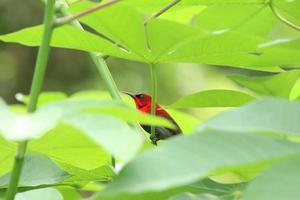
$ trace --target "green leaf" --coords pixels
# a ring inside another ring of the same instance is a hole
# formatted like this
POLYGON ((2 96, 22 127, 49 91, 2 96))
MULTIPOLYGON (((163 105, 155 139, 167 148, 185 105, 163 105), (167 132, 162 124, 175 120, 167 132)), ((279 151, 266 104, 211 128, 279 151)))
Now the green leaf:
MULTIPOLYGON (((146 37, 143 21, 143 17, 136 10, 129 6, 122 4, 115 4, 117 5, 110 6, 100 11, 92 13, 81 18, 79 20, 85 24, 91 27, 96 31, 104 35, 118 45, 127 50, 134 53, 138 57, 143 60, 147 60, 147 55, 148 53, 146 37)), ((89 8, 95 4, 85 1, 77 4, 71 7, 71 12, 75 13, 85 9, 89 8)))
POLYGON ((40 139, 34 140, 29 143, 29 150, 35 152, 41 153, 47 156, 56 162, 68 164, 75 167, 87 170, 91 170, 101 166, 108 166, 111 162, 111 158, 110 154, 97 144, 86 136, 83 132, 70 126, 64 125, 60 125, 49 132, 40 139))
POLYGON ((207 194, 202 195, 204 194, 202 194, 198 195, 190 193, 181 193, 183 194, 179 194, 168 199, 169 200, 220 200, 219 198, 213 195, 207 194))
MULTIPOLYGON (((260 55, 257 55, 258 48, 258 44, 264 42, 261 38, 238 32, 231 31, 226 33, 205 36, 195 37, 182 38, 182 42, 177 44, 176 48, 171 49, 158 59, 157 62, 161 63, 170 62, 188 62, 199 63, 222 66, 231 66, 241 68, 264 71, 275 72, 281 71, 276 65, 272 64, 267 65, 264 63, 260 62, 260 55)), ((161 35, 161 37, 156 37, 162 40, 164 35, 161 35)), ((162 27, 160 32, 163 32, 162 27)))
POLYGON ((66 117, 77 112, 85 113, 103 114, 115 117, 123 120, 129 122, 135 122, 137 121, 143 124, 158 126, 161 126, 169 128, 174 128, 174 125, 168 120, 164 118, 150 115, 151 114, 146 114, 138 111, 134 108, 118 103, 114 101, 87 99, 71 99, 66 100, 49 104, 42 109, 46 110, 59 109, 64 112, 62 115, 66 117))
MULTIPOLYGON (((90 28, 97 32, 97 35, 77 29, 67 25, 55 29, 52 40, 51 45, 57 47, 76 49, 92 52, 98 52, 112 56, 149 63, 174 62, 192 62, 223 66, 229 66, 257 70, 263 71, 278 72, 282 71, 277 65, 294 64, 298 63, 299 59, 294 55, 292 61, 286 59, 279 59, 280 63, 275 62, 272 58, 275 55, 279 54, 280 48, 274 52, 270 50, 266 56, 263 48, 258 48, 258 44, 266 42, 259 37, 235 31, 230 31, 223 34, 218 33, 213 35, 205 33, 197 28, 169 21, 163 23, 159 20, 151 20, 145 29, 143 25, 143 17, 137 10, 123 4, 118 4, 107 8, 84 17, 82 19, 90 28)), ((42 26, 39 26, 26 29, 13 33, 0 36, 0 40, 7 42, 16 42, 30 46, 38 46, 40 42, 42 26)), ((230 3, 241 3, 241 1, 202 1, 201 4, 230 3)), ((80 10, 93 4, 85 2, 74 4, 79 7, 73 10, 80 10)), ((265 1, 248 1, 243 4, 261 4, 265 1)), ((188 5, 199 5, 198 1, 184 2, 188 5)))
POLYGON ((32 190, 28 191, 19 193, 16 195, 16 200, 41 200, 39 199, 48 200, 64 200, 63 196, 60 193, 60 192, 53 188, 42 188, 44 189, 40 189, 32 190))
POLYGON ((300 79, 298 79, 295 84, 291 90, 290 94, 289 99, 294 100, 298 99, 300 95, 300 79))
POLYGON ((289 21, 299 26, 300 26, 300 12, 299 14, 300 2, 297 0, 292 1, 280 0, 273 0, 273 4, 276 10, 282 15, 289 21))
POLYGON ((60 192, 63 197, 63 200, 82 200, 82 199, 79 192, 74 188, 70 187, 62 186, 63 187, 58 187, 54 188, 56 189, 60 192))
POLYGON ((5 140, 4 139, 4 138, 0 136, 0 172, 0 176, 1 176, 9 171, 13 165, 13 158, 16 152, 16 145, 5 140))
POLYGON ((190 114, 189 114, 185 112, 180 111, 171 109, 167 109, 168 114, 169 113, 179 126, 184 134, 187 134, 192 133, 195 131, 196 127, 199 123, 199 119, 198 119, 190 114))
POLYGON ((198 29, 188 26, 180 24, 165 20, 150 20, 147 24, 147 33, 149 44, 150 49, 151 47, 151 54, 153 62, 158 62, 163 56, 172 52, 178 48, 183 42, 189 40, 195 36, 206 36, 203 32, 198 29))
MULTIPOLYGON (((175 6, 178 7, 192 6, 199 5, 208 5, 219 4, 223 5, 230 4, 241 4, 247 6, 247 5, 256 4, 265 4, 264 0, 184 0, 179 3, 175 6)), ((158 0, 154 1, 150 0, 127 0, 126 3, 130 5, 135 6, 139 8, 144 10, 155 11, 154 9, 156 9, 156 11, 170 3, 170 1, 168 0, 158 0)))
MULTIPOLYGON (((47 104, 62 100, 66 99, 67 97, 67 95, 65 93, 57 91, 53 91, 55 92, 42 92, 39 96, 38 102, 37 105, 38 108, 43 106, 47 104)), ((28 95, 24 95, 24 94, 19 93, 17 94, 16 95, 16 99, 21 102, 27 105, 29 103, 30 97, 28 95)))
POLYGON ((272 13, 268 6, 262 4, 260 5, 246 5, 241 4, 231 5, 224 4, 218 5, 211 6, 206 9, 197 16, 196 21, 197 26, 208 31, 212 33, 232 31, 242 32, 247 34, 259 36, 263 38, 266 38, 274 24, 275 18, 272 13))
MULTIPOLYGON (((48 158, 44 156, 36 154, 26 154, 20 180, 19 182, 19 186, 29 186, 50 185, 55 184, 60 182, 67 178, 69 175, 52 161, 48 158)), ((7 187, 11 174, 12 173, 8 173, 0 178, 0 187, 7 187)))
POLYGON ((285 72, 279 74, 268 76, 255 77, 251 77, 240 75, 235 75, 229 76, 229 78, 240 85, 245 87, 261 95, 266 96, 274 96, 278 97, 289 98, 292 89, 295 84, 299 78, 300 72, 299 70, 293 70, 285 72))
POLYGON ((244 183, 238 184, 221 184, 213 181, 209 179, 205 179, 198 182, 189 185, 185 185, 181 187, 172 188, 168 190, 143 193, 139 194, 122 194, 115 196, 114 194, 106 195, 100 192, 96 195, 98 200, 133 200, 131 199, 140 200, 165 200, 177 195, 177 194, 188 193, 192 196, 195 194, 199 195, 200 194, 212 194, 219 197, 222 200, 231 200, 234 198, 238 198, 242 193, 244 189, 245 185, 244 183))
POLYGON ((113 168, 105 165, 100 167, 94 168, 96 169, 87 170, 80 168, 77 167, 73 165, 67 164, 62 162, 58 162, 59 166, 71 175, 71 176, 64 180, 61 184, 79 187, 85 186, 86 184, 97 181, 107 182, 110 181, 115 174, 113 168))
POLYGON ((223 113, 203 124, 198 128, 211 128, 225 130, 229 131, 252 132, 258 132, 262 133, 265 132, 281 134, 287 134, 296 135, 300 134, 300 125, 298 122, 300 119, 300 101, 290 101, 282 99, 270 98, 265 99, 256 101, 239 108, 233 110, 227 111, 223 113))
POLYGON ((51 109, 51 111, 47 109, 40 109, 36 112, 32 114, 18 114, 11 112, 2 100, 0 100, 0 119, 2 123, 0 125, 0 131, 5 138, 10 141, 22 141, 40 137, 55 126, 57 125, 62 114, 62 112, 60 109, 56 108, 51 109))
POLYGON ((170 11, 166 12, 162 15, 157 18, 162 19, 173 21, 179 23, 188 24, 192 22, 194 20, 195 16, 196 15, 205 9, 205 6, 197 5, 193 6, 187 6, 180 9, 171 9, 170 11))
MULTIPOLYGON (((114 44, 94 34, 80 30, 69 25, 63 25, 65 26, 58 27, 54 30, 51 42, 51 46, 56 47, 66 48, 86 51, 93 52, 99 52, 110 55, 129 59, 133 59, 140 60, 130 53, 123 50, 119 48, 114 44)), ((6 42, 16 42, 28 46, 39 46, 41 39, 43 27, 42 25, 38 25, 40 26, 35 26, 23 29, 16 32, 11 33, 3 35, 0 35, 0 40, 6 42)))
POLYGON ((259 55, 259 59, 253 62, 253 65, 257 65, 258 63, 261 65, 272 66, 274 65, 284 67, 299 67, 300 63, 299 54, 300 43, 300 39, 298 38, 294 38, 296 39, 288 38, 291 36, 281 36, 284 37, 289 37, 287 38, 277 38, 273 40, 264 42, 258 45, 258 47, 257 51, 252 53, 259 55))
POLYGON ((270 164, 276 160, 300 153, 300 147, 298 144, 257 135, 247 134, 239 134, 231 132, 223 132, 208 130, 207 131, 182 137, 177 137, 166 142, 157 148, 147 151, 139 156, 127 165, 108 187, 103 194, 108 194, 115 195, 127 193, 142 193, 152 191, 161 191, 180 186, 192 183, 208 175, 210 172, 230 167, 236 167, 249 164, 258 164, 264 163, 264 165, 270 164))
POLYGON ((87 114, 82 114, 80 115, 73 115, 67 118, 65 122, 74 126, 80 129, 95 142, 113 154, 116 158, 121 160, 126 161, 130 159, 138 152, 141 147, 143 143, 143 139, 141 133, 137 132, 131 128, 125 123, 108 116, 95 115, 87 114))
POLYGON ((202 107, 234 107, 242 105, 249 102, 253 100, 255 100, 255 98, 245 93, 239 92, 240 91, 226 90, 206 90, 208 91, 203 91, 183 97, 174 103, 167 107, 176 108, 181 108, 202 107))
POLYGON ((245 191, 242 200, 264 200, 269 199, 276 200, 291 199, 295 199, 299 198, 300 192, 298 187, 300 183, 299 175, 300 177, 299 168, 300 162, 299 158, 295 158, 278 163, 268 169, 259 176, 254 180, 249 185, 245 191))

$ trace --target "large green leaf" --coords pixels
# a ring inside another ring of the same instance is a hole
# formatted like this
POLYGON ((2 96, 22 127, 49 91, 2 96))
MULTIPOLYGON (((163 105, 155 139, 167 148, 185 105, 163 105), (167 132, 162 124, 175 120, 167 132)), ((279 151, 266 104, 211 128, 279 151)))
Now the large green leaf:
POLYGON ((63 112, 63 117, 67 117, 72 114, 78 112, 87 112, 97 114, 102 114, 112 116, 123 120, 129 122, 135 122, 137 121, 144 124, 167 127, 170 128, 174 128, 174 125, 169 121, 164 118, 150 115, 137 111, 137 110, 114 101, 89 99, 71 99, 73 98, 67 100, 56 102, 49 104, 39 110, 47 110, 58 109, 63 112))
MULTIPOLYGON (((243 68, 250 69, 265 71, 281 71, 273 64, 268 65, 260 62, 260 55, 256 54, 258 47, 256 46, 264 41, 258 37, 257 37, 242 33, 232 31, 219 34, 205 36, 182 38, 182 41, 174 46, 177 48, 173 48, 168 51, 164 52, 164 55, 159 58, 156 62, 188 62, 199 63, 223 66, 231 66, 243 68)), ((163 40, 164 34, 159 37, 154 38, 157 40, 163 40)), ((159 33, 164 31, 162 27, 155 32, 159 33)))
MULTIPOLYGON (((98 33, 98 36, 66 25, 58 28, 54 31, 51 46, 76 49, 92 52, 98 52, 118 57, 151 63, 164 62, 193 62, 225 66, 231 66, 264 71, 280 71, 276 64, 271 64, 261 63, 258 53, 257 45, 263 41, 258 37, 231 31, 223 34, 213 35, 204 34, 197 28, 169 21, 167 22, 161 22, 161 20, 151 20, 144 31, 142 20, 143 16, 135 10, 124 4, 115 5, 85 17, 82 20, 98 33), (124 27, 128 31, 123 31, 124 27)), ((10 34, 0 36, 0 40, 7 42, 16 42, 31 46, 38 46, 40 42, 42 26, 29 28, 10 34)), ((78 11, 86 7, 79 6, 78 11)), ((75 5, 86 5, 84 3, 75 5)))
POLYGON ((94 169, 101 166, 108 166, 111 162, 111 158, 110 154, 97 144, 86 136, 83 132, 77 129, 70 126, 64 125, 60 125, 46 134, 46 135, 41 138, 37 140, 34 140, 29 143, 29 150, 35 152, 43 154, 55 161, 65 163, 75 167, 84 169, 89 170, 94 169))
MULTIPOLYGON (((28 154, 25 156, 24 165, 22 169, 21 176, 19 183, 19 186, 29 186, 50 185, 55 184, 60 182, 67 178, 70 175, 62 169, 56 164, 48 158, 47 157, 36 154, 28 154)), ((8 184, 10 179, 11 173, 8 173, 0 178, 0 187, 7 187, 8 184)))
POLYGON ((64 199, 61 193, 55 189, 53 188, 42 188, 44 189, 40 189, 32 190, 28 191, 19 193, 16 195, 16 200, 42 200, 40 199, 47 200, 64 200, 64 199))
POLYGON ((240 91, 226 90, 206 90, 208 91, 203 91, 183 97, 174 103, 169 106, 169 107, 174 108, 181 108, 200 107, 234 107, 242 105, 251 101, 255 99, 255 98, 245 93, 239 92, 240 91))
POLYGON ((158 62, 164 55, 169 53, 177 49, 183 41, 189 40, 195 36, 204 36, 203 32, 197 29, 184 25, 165 20, 150 20, 147 25, 147 33, 149 44, 150 49, 151 47, 151 54, 153 62, 158 62))
MULTIPOLYGON (((124 48, 133 53, 142 60, 147 60, 148 51, 147 46, 146 36, 143 21, 143 17, 134 9, 132 7, 121 4, 117 4, 119 5, 114 5, 102 10, 80 18, 80 21, 87 25, 91 27, 96 31, 104 35, 118 45, 124 48)), ((95 4, 85 1, 80 3, 75 4, 71 9, 72 12, 75 13, 88 8, 95 4)))
POLYGON ((98 200, 129 200, 133 199, 138 200, 165 200, 170 198, 179 194, 185 193, 193 194, 212 194, 219 197, 222 200, 229 200, 236 199, 241 196, 246 184, 242 183, 238 184, 221 184, 213 181, 208 178, 189 185, 185 185, 181 187, 178 187, 163 191, 148 192, 139 194, 122 194, 115 196, 114 194, 108 195, 104 195, 101 192, 96 195, 98 200))
POLYGON ((19 114, 11 112, 3 101, 0 102, 0 117, 4 119, 0 125, 0 131, 7 140, 14 141, 20 141, 38 138, 53 128, 66 117, 75 113, 86 112, 93 112, 93 113, 109 115, 131 122, 140 122, 144 124, 173 128, 174 126, 171 122, 166 119, 139 112, 135 109, 125 106, 112 101, 90 100, 82 100, 66 99, 68 100, 63 100, 46 105, 40 108, 33 114, 19 114))
POLYGON ((245 33, 259 36, 265 38, 267 37, 274 23, 275 19, 271 11, 268 6, 264 5, 252 5, 244 6, 243 4, 229 5, 217 5, 211 6, 206 9, 197 16, 196 20, 197 26, 202 29, 205 29, 211 33, 224 32, 232 30, 245 33))
POLYGON ((275 165, 268 169, 259 176, 252 182, 251 182, 246 190, 242 200, 264 200, 268 199, 277 200, 294 199, 298 199, 300 195, 300 191, 298 187, 300 183, 300 179, 299 178, 300 174, 299 169, 300 162, 299 158, 295 158, 297 159, 293 159, 281 162, 275 165))
POLYGON ((139 156, 127 165, 103 193, 115 195, 126 193, 140 193, 152 191, 163 191, 174 187, 188 184, 196 181, 206 176, 211 172, 218 169, 222 169, 230 167, 236 167, 248 164, 255 164, 259 165, 263 162, 264 166, 271 163, 276 160, 300 153, 300 145, 286 141, 276 140, 272 138, 249 134, 241 134, 208 130, 207 131, 183 137, 178 137, 168 141, 162 145, 155 149, 147 151, 139 156))
POLYGON ((279 74, 266 76, 256 77, 251 77, 240 75, 235 75, 229 76, 230 79, 239 84, 261 95, 268 96, 276 96, 278 97, 289 98, 291 91, 298 79, 300 74, 300 70, 290 70, 292 71, 284 72, 279 74))
POLYGON ((111 117, 98 115, 84 114, 79 115, 73 115, 67 118, 65 122, 74 126, 80 129, 95 142, 113 154, 117 159, 121 159, 124 161, 131 159, 139 150, 143 142, 142 135, 138 133, 127 124, 121 121, 115 119, 111 117))
POLYGON ((279 38, 261 43, 258 47, 257 52, 252 52, 254 53, 258 55, 259 55, 259 59, 255 61, 252 62, 253 65, 257 65, 257 64, 269 66, 275 65, 283 67, 299 67, 300 63, 299 55, 300 43, 300 39, 298 38, 293 39, 291 38, 287 38, 290 36, 281 36, 284 37, 288 37, 286 38, 279 38))
MULTIPOLYGON (((93 52, 99 52, 110 55, 121 57, 123 58, 141 60, 135 56, 131 53, 123 50, 119 48, 114 44, 109 41, 89 32, 85 32, 79 29, 73 27, 69 25, 65 25, 57 28, 54 30, 51 42, 51 46, 56 47, 66 48, 86 51, 93 52)), ((39 25, 40 26, 35 26, 23 29, 16 32, 11 33, 0 36, 0 40, 6 42, 14 42, 19 43, 23 45, 30 46, 39 46, 41 41, 43 26, 39 25)))
POLYGON ((300 134, 300 125, 298 122, 300 119, 300 101, 290 101, 282 99, 271 98, 267 98, 262 100, 256 101, 239 108, 233 110, 227 111, 223 113, 203 124, 199 127, 200 129, 204 128, 212 128, 231 131, 262 132, 269 132, 283 134, 300 134))

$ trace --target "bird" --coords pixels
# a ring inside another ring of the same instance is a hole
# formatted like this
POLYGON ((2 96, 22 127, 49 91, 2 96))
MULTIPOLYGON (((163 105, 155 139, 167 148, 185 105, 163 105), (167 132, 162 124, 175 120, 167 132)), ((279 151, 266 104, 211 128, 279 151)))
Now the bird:
MULTIPOLYGON (((167 119, 173 123, 175 127, 174 129, 167 128, 163 127, 155 127, 155 136, 154 138, 150 137, 150 138, 155 145, 157 141, 167 139, 176 135, 182 134, 182 131, 179 126, 176 122, 167 111, 162 108, 158 103, 155 107, 156 111, 156 116, 159 116, 167 119)), ((141 112, 150 114, 151 112, 151 107, 152 97, 149 95, 145 93, 133 94, 127 92, 125 93, 132 97, 136 105, 136 108, 141 112)), ((144 130, 150 134, 151 132, 151 126, 147 125, 142 125, 141 123, 141 126, 144 130)))

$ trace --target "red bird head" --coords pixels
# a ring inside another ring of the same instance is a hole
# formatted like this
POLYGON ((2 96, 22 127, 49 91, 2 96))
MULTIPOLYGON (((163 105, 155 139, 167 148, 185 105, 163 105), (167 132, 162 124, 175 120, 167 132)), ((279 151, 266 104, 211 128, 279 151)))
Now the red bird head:
POLYGON ((151 104, 152 99, 151 96, 144 93, 137 94, 133 94, 127 93, 129 95, 134 99, 137 109, 140 109, 146 106, 152 105, 151 104))
MULTIPOLYGON (((165 118, 169 120, 174 124, 176 128, 174 129, 170 129, 162 127, 156 127, 155 129, 157 140, 164 139, 166 139, 175 135, 181 134, 182 132, 180 128, 173 118, 171 117, 167 111, 162 108, 161 108, 159 104, 156 104, 156 115, 165 118)), ((146 113, 151 113, 151 105, 152 99, 150 95, 144 93, 136 94, 135 94, 125 93, 131 96, 134 100, 136 105, 136 108, 140 111, 146 113)), ((149 133, 150 133, 150 126, 145 125, 141 125, 144 130, 149 133)))

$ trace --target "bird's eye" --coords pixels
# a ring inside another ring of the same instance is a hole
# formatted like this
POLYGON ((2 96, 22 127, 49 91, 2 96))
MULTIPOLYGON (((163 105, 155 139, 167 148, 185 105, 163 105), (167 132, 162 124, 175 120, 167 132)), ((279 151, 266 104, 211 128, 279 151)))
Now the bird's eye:
POLYGON ((144 97, 144 95, 142 94, 140 94, 136 96, 140 99, 143 99, 144 97))

